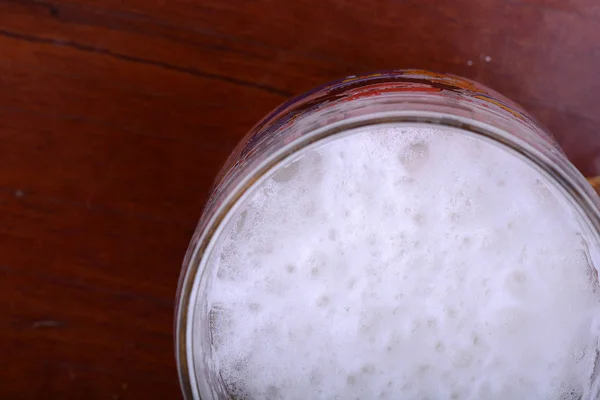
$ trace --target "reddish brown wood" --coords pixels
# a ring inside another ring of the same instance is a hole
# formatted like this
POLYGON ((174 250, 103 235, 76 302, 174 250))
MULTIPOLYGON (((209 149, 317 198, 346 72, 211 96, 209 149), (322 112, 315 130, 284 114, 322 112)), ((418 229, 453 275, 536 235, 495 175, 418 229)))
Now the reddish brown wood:
POLYGON ((277 104, 320 83, 352 73, 393 68, 418 67, 453 73, 479 80, 521 103, 551 129, 575 164, 587 175, 600 174, 600 139, 595 131, 600 122, 600 7, 596 0, 460 0, 450 1, 424 0, 232 1, 145 0, 0 0, 0 279, 0 399, 69 398, 112 399, 175 398, 179 396, 172 342, 172 309, 180 263, 215 174, 234 144, 256 121, 277 104))

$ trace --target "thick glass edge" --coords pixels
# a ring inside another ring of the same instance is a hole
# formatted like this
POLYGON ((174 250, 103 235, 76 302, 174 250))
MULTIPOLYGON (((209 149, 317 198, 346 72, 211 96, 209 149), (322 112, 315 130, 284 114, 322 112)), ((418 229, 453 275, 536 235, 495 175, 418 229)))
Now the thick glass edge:
POLYGON ((600 243, 600 200, 586 180, 562 153, 556 154, 558 150, 548 145, 540 151, 502 129, 472 118, 441 112, 408 110, 368 114, 347 119, 309 132, 293 141, 267 157, 263 162, 251 171, 229 194, 217 209, 196 241, 190 244, 185 257, 188 262, 183 265, 184 274, 179 286, 175 327, 175 341, 177 365, 181 390, 186 400, 202 399, 198 391, 193 357, 189 351, 192 347, 191 338, 188 332, 194 319, 192 299, 199 279, 204 271, 204 261, 218 235, 215 235, 232 209, 246 192, 253 186, 255 182, 284 160, 309 145, 349 130, 382 124, 409 124, 432 125, 439 128, 447 127, 459 129, 493 141, 528 160, 541 170, 550 180, 554 181, 590 225, 591 232, 600 243), (551 160, 547 155, 551 153, 555 154, 551 160))

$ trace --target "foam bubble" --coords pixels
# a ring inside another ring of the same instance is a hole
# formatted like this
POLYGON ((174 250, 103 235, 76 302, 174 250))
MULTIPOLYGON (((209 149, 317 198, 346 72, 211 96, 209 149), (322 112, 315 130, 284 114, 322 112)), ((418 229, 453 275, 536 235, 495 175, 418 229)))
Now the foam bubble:
POLYGON ((296 158, 261 183, 237 211, 209 262, 218 266, 210 292, 210 329, 221 376, 235 399, 395 399, 399 398, 460 399, 575 399, 590 393, 590 379, 597 361, 600 306, 597 271, 591 261, 588 245, 565 200, 542 175, 521 160, 488 143, 452 132, 418 128, 387 127, 369 130, 331 142, 296 158))

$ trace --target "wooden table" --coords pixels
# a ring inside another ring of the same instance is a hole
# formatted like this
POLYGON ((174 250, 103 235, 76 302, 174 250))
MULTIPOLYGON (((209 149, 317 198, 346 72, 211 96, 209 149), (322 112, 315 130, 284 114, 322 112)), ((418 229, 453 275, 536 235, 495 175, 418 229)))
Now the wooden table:
POLYGON ((588 176, 600 172, 600 39, 600 3, 594 0, 382 0, 274 1, 220 0, 0 0, 0 399, 167 399, 180 397, 172 344, 172 309, 181 260, 215 174, 235 143, 260 117, 282 101, 326 81, 349 74, 401 67, 419 67, 463 75, 483 82, 521 103, 553 131, 574 163, 588 176))

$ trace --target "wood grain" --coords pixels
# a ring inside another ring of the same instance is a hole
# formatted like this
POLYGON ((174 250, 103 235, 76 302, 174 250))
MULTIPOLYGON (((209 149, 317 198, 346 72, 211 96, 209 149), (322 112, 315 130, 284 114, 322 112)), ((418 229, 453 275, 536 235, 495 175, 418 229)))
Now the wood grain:
POLYGON ((596 131, 600 123, 600 4, 593 0, 372 1, 362 0, 231 1, 183 0, 0 0, 0 311, 0 399, 74 398, 103 399, 179 398, 172 342, 172 309, 181 260, 215 174, 239 138, 268 111, 286 99, 322 83, 349 74, 381 69, 417 67, 458 74, 483 82, 522 104, 553 132, 573 162, 587 175, 600 175, 600 140, 596 131))

